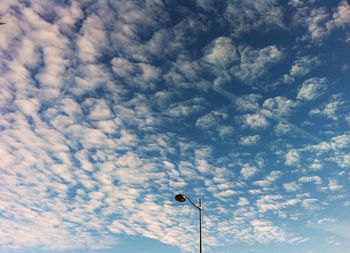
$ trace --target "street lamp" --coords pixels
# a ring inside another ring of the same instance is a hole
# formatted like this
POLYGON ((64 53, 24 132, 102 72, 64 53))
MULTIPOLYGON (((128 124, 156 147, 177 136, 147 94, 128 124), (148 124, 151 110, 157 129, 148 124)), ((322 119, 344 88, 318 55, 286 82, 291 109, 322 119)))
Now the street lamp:
POLYGON ((200 253, 202 253, 202 210, 201 199, 199 199, 199 205, 194 204, 194 203, 190 198, 183 194, 179 194, 175 196, 175 200, 179 202, 185 202, 187 199, 198 211, 199 209, 199 223, 200 243, 200 253))

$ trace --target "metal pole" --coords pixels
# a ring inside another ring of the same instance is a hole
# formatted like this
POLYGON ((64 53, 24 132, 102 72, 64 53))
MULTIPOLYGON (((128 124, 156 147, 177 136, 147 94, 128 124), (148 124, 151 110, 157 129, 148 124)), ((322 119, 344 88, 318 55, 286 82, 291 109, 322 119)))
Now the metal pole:
POLYGON ((199 222, 200 238, 200 253, 202 253, 202 210, 201 203, 201 199, 199 199, 199 222))
POLYGON ((199 239, 200 253, 202 253, 202 206, 201 199, 199 199, 199 205, 197 206, 190 198, 183 194, 178 194, 175 196, 175 200, 179 202, 183 202, 187 199, 195 208, 199 210, 199 231, 200 235, 199 239))

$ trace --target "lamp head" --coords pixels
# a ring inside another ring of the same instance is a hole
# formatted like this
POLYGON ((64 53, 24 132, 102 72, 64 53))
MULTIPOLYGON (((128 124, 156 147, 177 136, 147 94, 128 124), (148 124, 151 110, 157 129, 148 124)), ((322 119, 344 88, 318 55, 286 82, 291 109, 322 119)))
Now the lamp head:
POLYGON ((175 196, 176 201, 181 202, 187 201, 186 200, 186 196, 182 194, 179 194, 175 196))

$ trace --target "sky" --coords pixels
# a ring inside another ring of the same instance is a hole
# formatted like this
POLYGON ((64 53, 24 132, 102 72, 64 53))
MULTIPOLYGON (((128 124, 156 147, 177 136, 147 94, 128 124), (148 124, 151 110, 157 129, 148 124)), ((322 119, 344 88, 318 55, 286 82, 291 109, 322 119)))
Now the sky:
POLYGON ((0 27, 0 251, 6 253, 36 252, 89 253, 191 253, 199 251, 198 211, 187 202, 179 203, 174 198, 177 193, 184 193, 196 203, 201 199, 203 206, 203 252, 236 253, 349 253, 350 245, 350 5, 346 0, 220 0, 78 1, 28 1, 0 0, 0 15, 5 24, 0 27))

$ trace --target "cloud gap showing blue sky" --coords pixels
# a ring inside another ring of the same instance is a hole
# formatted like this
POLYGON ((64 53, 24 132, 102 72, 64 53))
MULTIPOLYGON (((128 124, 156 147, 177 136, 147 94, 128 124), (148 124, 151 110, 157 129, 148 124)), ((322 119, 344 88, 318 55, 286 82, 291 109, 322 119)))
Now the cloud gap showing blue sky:
POLYGON ((348 1, 250 0, 215 1, 211 0, 170 1, 166 0, 132 1, 19 1, 5 0, 0 2, 0 15, 5 24, 0 27, 0 251, 9 253, 20 252, 175 252, 198 252, 198 227, 197 212, 191 206, 178 204, 174 199, 176 193, 186 193, 194 199, 202 198, 204 206, 203 234, 205 252, 287 252, 348 253, 350 248, 350 200, 349 196, 350 136, 350 5, 348 1))

